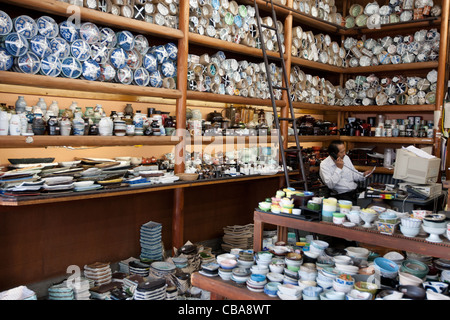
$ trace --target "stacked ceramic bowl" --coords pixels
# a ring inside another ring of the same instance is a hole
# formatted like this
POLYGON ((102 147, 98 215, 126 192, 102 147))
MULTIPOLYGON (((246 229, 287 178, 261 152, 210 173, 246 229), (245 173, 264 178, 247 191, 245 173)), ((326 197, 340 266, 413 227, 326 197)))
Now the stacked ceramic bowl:
POLYGON ((337 8, 334 0, 327 0, 323 1, 321 0, 312 2, 299 0, 293 0, 293 9, 300 12, 300 13, 308 15, 321 20, 329 22, 334 24, 341 25, 342 17, 341 13, 337 13, 337 8))
POLYGON ((333 282, 337 275, 336 273, 327 270, 321 269, 323 270, 318 270, 316 281, 317 285, 321 287, 325 290, 331 290, 333 286, 333 282))
POLYGON ((429 272, 429 268, 427 264, 418 260, 408 259, 407 259, 402 262, 400 269, 401 272, 403 272, 411 274, 417 277, 417 278, 424 279, 428 273, 429 272))
POLYGON ((429 237, 425 240, 438 243, 444 241, 439 236, 447 232, 447 225, 446 216, 443 214, 427 214, 423 219, 423 224, 422 226, 425 232, 429 233, 429 237))
POLYGON ((64 281, 63 283, 53 285, 49 287, 48 292, 48 299, 51 300, 74 300, 74 294, 72 288, 67 287, 67 285, 64 281))
POLYGON ((278 282, 271 282, 273 281, 269 282, 264 286, 264 293, 268 295, 270 297, 277 297, 277 294, 278 288, 280 285, 280 283, 278 282))
POLYGON ((252 273, 246 282, 246 285, 249 290, 255 292, 263 292, 264 290, 265 285, 267 284, 267 280, 265 275, 264 274, 252 273))
POLYGON ((249 269, 255 264, 253 253, 245 251, 241 251, 237 259, 237 266, 242 268, 249 269))
POLYGON ((87 279, 93 282, 94 286, 101 286, 101 285, 110 283, 112 278, 112 271, 110 266, 108 263, 104 263, 96 262, 96 263, 84 266, 84 274, 87 279))
POLYGON ((306 263, 299 267, 300 268, 298 272, 299 279, 298 281, 298 285, 305 286, 317 286, 316 279, 318 275, 318 271, 314 263, 306 263))
POLYGON ((135 300, 164 300, 166 296, 166 281, 164 278, 158 279, 153 278, 147 281, 139 283, 134 293, 133 298, 135 300))
POLYGON ((282 274, 284 270, 285 266, 285 260, 280 258, 273 258, 268 266, 271 273, 275 273, 282 274))
POLYGON ((341 274, 333 280, 333 289, 338 292, 341 292, 348 293, 353 289, 355 281, 354 280, 350 275, 345 274, 341 274))
POLYGON ((303 300, 319 300, 319 295, 323 292, 323 288, 318 286, 308 286, 310 287, 305 287, 302 291, 302 296, 303 300))
POLYGON ((285 262, 287 269, 292 270, 290 271, 298 272, 303 262, 302 255, 299 253, 293 252, 289 252, 285 257, 285 262))
POLYGON ((403 235, 407 237, 414 237, 418 235, 422 224, 422 220, 420 219, 413 218, 409 217, 403 217, 405 218, 401 218, 401 220, 400 229, 403 235))
POLYGON ((282 284, 278 286, 278 289, 277 294, 280 299, 285 300, 300 300, 302 297, 302 289, 298 286, 290 284, 282 284))
POLYGON ((155 222, 151 221, 142 225, 140 229, 140 234, 141 254, 140 256, 142 260, 162 260, 162 236, 161 232, 162 230, 162 224, 155 222))
POLYGON ((175 88, 177 46, 171 42, 164 45, 149 46, 147 38, 140 34, 136 35, 126 30, 116 32, 107 27, 100 27, 91 22, 84 22, 77 26, 69 20, 64 21, 59 24, 50 16, 42 16, 35 20, 25 14, 11 20, 6 12, 0 11, 0 18, 8 22, 0 31, 3 35, 0 42, 2 57, 0 64, 0 70, 10 70, 30 74, 40 74, 53 77, 80 78, 85 80, 96 81, 116 82, 128 85, 175 88))
POLYGON ((248 269, 240 267, 239 267, 232 269, 232 273, 231 280, 232 280, 238 284, 245 284, 249 277, 250 277, 251 273, 248 269))

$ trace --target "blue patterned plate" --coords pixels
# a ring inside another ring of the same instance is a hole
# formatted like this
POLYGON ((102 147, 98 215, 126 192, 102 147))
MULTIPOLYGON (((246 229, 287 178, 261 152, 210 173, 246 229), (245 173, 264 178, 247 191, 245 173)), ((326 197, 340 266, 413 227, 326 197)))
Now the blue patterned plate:
POLYGON ((177 44, 171 43, 167 43, 165 46, 166 52, 167 50, 168 58, 174 60, 176 60, 177 59, 178 49, 176 45, 177 44))
POLYGON ((30 74, 36 74, 39 70, 41 66, 41 62, 38 56, 32 52, 28 51, 25 55, 18 57, 15 62, 20 72, 30 74))
POLYGON ((147 71, 152 72, 156 71, 158 68, 158 64, 157 59, 154 55, 150 53, 146 53, 143 58, 143 66, 147 71))
POLYGON ((158 69, 157 71, 151 72, 150 75, 150 86, 159 88, 162 87, 162 76, 160 71, 158 69))
POLYGON ((85 61, 90 58, 90 45, 85 41, 81 39, 76 39, 71 45, 71 50, 72 56, 76 58, 80 61, 85 61))
POLYGON ((135 36, 135 49, 142 55, 144 55, 147 51, 149 47, 149 43, 147 38, 143 35, 140 34, 135 36))
POLYGON ((127 51, 128 58, 127 61, 127 65, 133 70, 135 70, 140 67, 142 66, 142 58, 140 54, 136 49, 131 49, 133 50, 127 51))
POLYGON ((116 71, 118 72, 117 73, 116 76, 118 82, 128 85, 132 83, 133 79, 133 72, 130 67, 126 66, 116 71))
POLYGON ((29 41, 31 51, 35 53, 40 59, 42 59, 46 57, 51 54, 52 54, 52 51, 49 40, 44 36, 39 34, 35 36, 29 41))
POLYGON ((163 45, 157 45, 159 46, 152 47, 150 50, 151 53, 156 57, 159 64, 161 64, 166 61, 169 57, 168 58, 168 53, 165 46, 163 45))
POLYGON ((13 29, 13 23, 9 15, 3 11, 0 10, 0 36, 3 36, 9 34, 13 29))
POLYGON ((89 60, 84 61, 82 67, 82 74, 83 78, 90 81, 94 81, 98 79, 99 78, 101 74, 101 70, 99 65, 96 61, 92 59, 87 59, 89 60))
POLYGON ((102 64, 106 63, 108 59, 109 51, 107 47, 104 44, 98 43, 91 45, 91 58, 97 62, 98 64, 102 64))
POLYGON ((163 76, 166 77, 172 77, 176 76, 177 70, 175 63, 172 61, 171 60, 164 62, 161 66, 161 71, 163 76))
POLYGON ((60 36, 65 40, 70 43, 74 42, 75 40, 79 39, 79 33, 74 23, 73 23, 69 21, 64 21, 59 24, 60 36))
POLYGON ((41 68, 40 70, 41 74, 48 76, 56 77, 60 75, 61 71, 62 65, 61 61, 57 55, 51 55, 48 56, 41 60, 41 68))
POLYGON ((56 37, 50 41, 50 45, 52 52, 52 54, 55 54, 59 59, 63 59, 69 56, 70 52, 70 46, 68 42, 62 38, 60 37, 56 37))
POLYGON ((132 33, 129 31, 124 30, 117 33, 117 42, 118 46, 122 48, 127 51, 129 51, 133 49, 135 45, 135 39, 132 33))
POLYGON ((150 80, 150 76, 148 71, 145 68, 141 67, 137 69, 136 69, 134 73, 134 83, 139 86, 147 86, 150 80))
POLYGON ((116 34, 111 28, 105 27, 100 30, 100 43, 104 45, 109 48, 113 48, 116 46, 117 42, 117 38, 116 34))
POLYGON ((116 76, 116 70, 113 66, 113 65, 109 63, 105 63, 105 64, 100 66, 101 70, 101 73, 99 79, 101 81, 109 82, 114 80, 116 76))
POLYGON ((40 34, 48 38, 48 39, 52 39, 58 36, 59 34, 59 27, 55 20, 51 17, 47 16, 43 16, 39 18, 38 18, 36 22, 37 24, 39 34, 40 34))
POLYGON ((101 38, 101 36, 99 28, 95 24, 90 22, 85 22, 87 23, 83 23, 80 27, 79 34, 80 32, 80 37, 90 45, 98 42, 101 38))
POLYGON ((128 55, 126 51, 122 48, 117 48, 111 51, 109 59, 111 63, 116 69, 120 69, 126 66, 127 66, 128 55))
POLYGON ((6 49, 12 56, 17 57, 23 56, 28 50, 29 47, 27 39, 23 36, 17 33, 14 32, 9 34, 5 37, 4 44, 4 45, 6 49))
POLYGON ((2 71, 6 71, 10 70, 13 64, 14 60, 13 56, 4 48, 1 48, 0 46, 0 70, 2 71))
POLYGON ((66 57, 62 62, 62 69, 61 69, 63 76, 74 79, 80 77, 82 70, 82 66, 79 60, 73 57, 66 57))
POLYGON ((38 30, 36 22, 30 17, 26 15, 22 15, 15 18, 13 19, 13 23, 15 31, 20 34, 24 36, 27 40, 32 38, 37 34, 38 30))

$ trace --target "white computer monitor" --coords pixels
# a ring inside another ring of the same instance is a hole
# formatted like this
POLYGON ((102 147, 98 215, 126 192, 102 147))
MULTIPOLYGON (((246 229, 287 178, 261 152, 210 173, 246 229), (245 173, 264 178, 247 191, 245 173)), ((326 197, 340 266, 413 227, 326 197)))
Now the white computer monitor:
POLYGON ((436 182, 439 175, 441 159, 436 157, 428 158, 421 157, 410 151, 405 149, 396 149, 396 157, 393 178, 396 179, 415 184, 427 184, 436 182))

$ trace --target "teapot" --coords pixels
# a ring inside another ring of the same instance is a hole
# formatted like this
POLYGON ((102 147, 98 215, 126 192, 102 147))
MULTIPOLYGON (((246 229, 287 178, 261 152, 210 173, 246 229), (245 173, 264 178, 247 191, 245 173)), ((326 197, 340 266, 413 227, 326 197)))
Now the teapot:
POLYGON ((221 113, 219 112, 214 111, 214 112, 209 113, 207 117, 207 121, 214 122, 221 122, 223 119, 223 117, 221 113))

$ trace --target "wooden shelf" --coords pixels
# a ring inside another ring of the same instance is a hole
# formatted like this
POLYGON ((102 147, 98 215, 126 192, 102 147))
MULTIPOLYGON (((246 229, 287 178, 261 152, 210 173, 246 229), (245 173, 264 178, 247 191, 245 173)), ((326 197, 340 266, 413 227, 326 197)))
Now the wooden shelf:
POLYGON ((189 137, 185 138, 186 144, 197 145, 201 144, 205 145, 212 144, 216 144, 220 145, 225 144, 247 144, 254 143, 259 144, 266 143, 279 142, 278 136, 271 137, 273 136, 269 135, 266 136, 199 136, 189 137))
MULTIPOLYGON (((382 167, 376 167, 374 173, 387 174, 393 174, 394 169, 392 168, 393 169, 382 167)), ((374 169, 373 168, 373 166, 368 166, 356 165, 354 166, 356 170, 364 172, 365 171, 374 169)))
MULTIPOLYGON (((266 213, 256 210, 254 212, 254 251, 257 252, 261 250, 262 242, 262 234, 265 223, 280 226, 280 227, 297 229, 309 232, 361 242, 379 246, 386 247, 428 255, 445 259, 450 259, 450 241, 445 239, 442 243, 434 243, 426 241, 424 237, 418 237, 410 238, 404 236, 398 231, 391 235, 383 234, 374 229, 368 229, 361 227, 346 227, 332 223, 322 221, 318 222, 308 221, 286 215, 266 213)), ((277 238, 282 241, 287 239, 277 238)))
POLYGON ((135 85, 124 85, 124 84, 85 80, 79 79, 72 79, 60 77, 53 77, 41 75, 33 75, 15 72, 5 71, 0 71, 0 83, 5 84, 22 86, 26 86, 55 89, 94 92, 121 95, 148 96, 155 97, 159 97, 171 99, 176 99, 181 98, 182 95, 180 90, 169 89, 149 87, 143 87, 135 85))
POLYGON ((412 70, 429 69, 438 68, 438 61, 429 61, 425 62, 406 63, 396 64, 391 64, 374 66, 364 67, 360 67, 344 68, 342 73, 351 74, 364 74, 369 73, 392 72, 398 72, 412 70))
MULTIPOLYGON (((90 9, 78 6, 82 22, 88 22, 97 23, 102 25, 147 35, 151 35, 173 39, 182 39, 184 36, 183 32, 180 30, 146 22, 102 12, 97 10, 90 9)), ((64 17, 72 17, 73 11, 69 9, 70 4, 55 0, 2 0, 2 2, 31 9, 49 14, 52 14, 64 17)))
POLYGON ((441 23, 441 17, 432 17, 430 18, 426 18, 424 19, 406 22, 402 22, 390 24, 386 24, 382 25, 379 29, 370 29, 366 27, 356 27, 349 29, 347 29, 342 33, 346 36, 350 36, 365 35, 376 36, 379 32, 379 34, 387 32, 411 32, 412 29, 426 28, 431 27, 439 27, 441 23))
POLYGON ((328 22, 324 20, 319 19, 309 15, 304 14, 298 11, 291 9, 292 11, 293 20, 301 24, 309 27, 318 29, 324 32, 326 32, 339 35, 343 35, 345 32, 345 28, 339 25, 328 22))
MULTIPOLYGON (((299 138, 300 145, 303 142, 323 142, 330 141, 334 140, 339 139, 339 135, 316 136, 313 135, 300 135, 299 138)), ((288 143, 295 143, 295 137, 293 136, 289 136, 288 139, 288 143)))
POLYGON ((344 73, 347 68, 340 67, 332 65, 314 61, 292 56, 291 59, 291 63, 302 67, 314 69, 320 71, 325 71, 335 73, 344 73))
POLYGON ((435 141, 431 138, 425 138, 403 137, 378 137, 356 136, 344 136, 340 135, 340 140, 347 142, 373 143, 394 144, 421 144, 432 145, 435 141))
MULTIPOLYGON (((238 96, 224 95, 205 92, 193 91, 188 90, 186 94, 188 100, 194 100, 216 102, 238 104, 244 104, 258 106, 272 106, 272 103, 270 99, 265 99, 251 98, 238 96)), ((286 105, 285 100, 276 100, 276 107, 282 107, 286 105)))
POLYGON ((341 109, 342 112, 368 113, 373 113, 402 112, 407 112, 405 113, 414 112, 432 112, 436 109, 434 104, 429 104, 427 105, 385 105, 379 106, 375 105, 365 106, 342 106, 341 109))
POLYGON ((305 109, 311 111, 318 111, 322 112, 329 111, 344 111, 343 108, 345 107, 337 106, 326 105, 320 104, 316 104, 301 102, 292 102, 292 105, 294 109, 300 109, 304 110, 305 109))
POLYGON ((111 146, 123 146, 144 145, 151 146, 176 145, 182 141, 182 137, 172 136, 162 136, 158 137, 152 136, 126 136, 122 137, 114 136, 55 136, 44 135, 40 136, 0 136, 0 148, 42 148, 52 146, 69 146, 73 147, 92 146, 102 147, 111 146))

